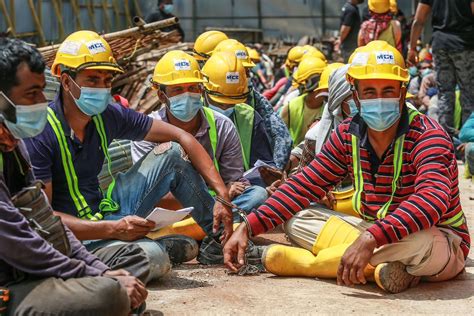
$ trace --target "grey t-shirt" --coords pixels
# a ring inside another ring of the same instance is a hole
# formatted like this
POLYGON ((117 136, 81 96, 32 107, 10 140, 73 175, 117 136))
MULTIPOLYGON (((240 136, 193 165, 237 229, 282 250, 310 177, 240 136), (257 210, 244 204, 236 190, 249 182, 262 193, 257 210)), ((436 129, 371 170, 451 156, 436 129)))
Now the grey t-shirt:
MULTIPOLYGON (((217 134, 216 158, 219 165, 219 172, 225 184, 230 182, 239 181, 243 176, 244 169, 242 153, 239 136, 233 122, 225 116, 215 111, 214 112, 217 134)), ((205 117, 203 110, 200 110, 199 115, 201 115, 202 121, 200 128, 194 136, 197 140, 205 149, 213 160, 214 156, 209 135, 209 131, 210 127, 205 117)), ((157 144, 146 141, 132 142, 132 158, 134 163, 150 152, 157 144)), ((165 106, 163 108, 150 114, 149 117, 169 123, 165 106)))

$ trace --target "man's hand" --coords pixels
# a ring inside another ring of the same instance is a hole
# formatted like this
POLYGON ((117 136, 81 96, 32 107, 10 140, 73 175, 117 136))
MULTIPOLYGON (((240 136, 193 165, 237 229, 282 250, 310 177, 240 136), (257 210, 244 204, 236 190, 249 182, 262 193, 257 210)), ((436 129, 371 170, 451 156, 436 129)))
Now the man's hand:
POLYGON ((417 64, 417 54, 416 50, 412 49, 409 49, 407 59, 409 67, 410 66, 416 66, 417 64))
POLYGON ((130 276, 131 274, 127 271, 123 269, 118 269, 120 270, 110 270, 105 272, 104 275, 105 276, 115 277, 118 276, 130 276))
POLYGON ((243 224, 240 224, 224 247, 223 251, 224 257, 224 263, 229 269, 233 271, 237 271, 240 267, 244 265, 245 261, 245 252, 247 248, 249 236, 248 235, 247 227, 244 222, 243 224))
POLYGON ((131 241, 136 240, 142 238, 150 232, 155 226, 155 222, 136 216, 127 216, 113 223, 113 227, 114 231, 112 237, 119 240, 126 241, 131 241))
POLYGON ((224 226, 224 230, 221 236, 221 241, 224 245, 229 239, 233 232, 233 221, 232 210, 230 207, 226 206, 219 202, 215 201, 213 212, 213 233, 216 234, 222 222, 224 226))
POLYGON ((281 180, 276 180, 276 181, 271 184, 271 185, 266 188, 267 194, 268 192, 269 197, 273 195, 276 191, 284 182, 281 180))
POLYGON ((246 183, 240 182, 231 182, 229 185, 229 198, 232 200, 236 197, 242 194, 243 192, 248 186, 246 183))
POLYGON ((125 288, 129 297, 131 304, 131 309, 136 309, 146 300, 148 293, 146 289, 144 284, 138 279, 132 276, 111 276, 119 281, 121 285, 125 288))
POLYGON ((342 285, 351 286, 355 284, 365 284, 366 280, 364 275, 364 271, 370 260, 373 255, 373 252, 376 247, 376 241, 372 234, 368 232, 364 232, 345 252, 341 260, 341 262, 337 272, 337 281, 338 285, 342 285))

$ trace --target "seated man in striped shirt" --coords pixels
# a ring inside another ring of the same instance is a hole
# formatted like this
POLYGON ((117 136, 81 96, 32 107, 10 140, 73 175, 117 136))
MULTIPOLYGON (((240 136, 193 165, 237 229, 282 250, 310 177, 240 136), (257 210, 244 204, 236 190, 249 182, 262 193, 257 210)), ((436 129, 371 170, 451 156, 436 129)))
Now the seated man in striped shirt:
POLYGON ((470 237, 465 217, 460 204, 458 184, 458 171, 452 143, 447 133, 436 122, 405 105, 406 83, 409 77, 402 55, 384 41, 375 41, 357 49, 351 57, 347 78, 353 87, 353 94, 359 113, 341 123, 312 162, 299 173, 288 180, 265 204, 245 218, 245 223, 238 227, 224 248, 225 264, 234 271, 244 264, 244 250, 250 236, 255 236, 286 222, 285 229, 291 241, 301 248, 276 245, 268 247, 261 258, 266 269, 276 275, 336 278, 339 285, 365 284, 367 280, 375 280, 380 287, 388 292, 397 293, 417 284, 419 280, 438 281, 451 279, 463 270, 470 246, 470 237), (302 211, 313 202, 318 202, 347 175, 352 177, 355 189, 353 206, 359 217, 354 217, 326 210, 318 206, 302 211))

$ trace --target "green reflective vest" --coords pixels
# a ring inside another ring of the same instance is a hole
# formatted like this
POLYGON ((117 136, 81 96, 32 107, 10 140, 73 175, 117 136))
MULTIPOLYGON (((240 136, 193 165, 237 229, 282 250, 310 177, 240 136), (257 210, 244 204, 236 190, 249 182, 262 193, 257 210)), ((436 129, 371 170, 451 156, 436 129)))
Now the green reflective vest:
MULTIPOLYGON (((358 137, 352 134, 351 138, 354 179, 354 187, 355 191, 352 200, 353 209, 358 213, 361 218, 367 221, 372 222, 378 219, 386 218, 389 207, 391 204, 396 191, 403 164, 403 150, 405 135, 398 137, 394 145, 394 156, 393 160, 394 168, 394 173, 392 181, 392 190, 390 198, 379 210, 377 213, 377 218, 364 214, 361 209, 361 195, 364 188, 364 182, 362 169, 360 159, 360 141, 358 137)), ((460 212, 454 217, 442 222, 437 225, 457 227, 461 226, 464 222, 463 212, 460 212)), ((420 114, 415 108, 408 104, 409 122, 411 123, 416 116, 420 114)))
MULTIPOLYGON (((255 110, 250 106, 244 103, 235 105, 234 110, 233 120, 239 135, 245 171, 250 169, 250 157, 255 114, 255 110)), ((214 163, 218 171, 219 169, 218 163, 216 159, 217 132, 214 113, 209 107, 203 107, 205 115, 210 127, 209 134, 212 149, 214 156, 214 163)))
POLYGON ((304 122, 304 118, 303 114, 304 110, 304 101, 307 93, 299 96, 293 99, 289 102, 288 109, 288 126, 291 137, 295 145, 298 145, 301 141, 301 132, 303 128, 304 122))
POLYGON ((99 207, 100 211, 94 214, 79 189, 78 178, 74 168, 72 156, 70 151, 64 131, 61 124, 53 110, 48 107, 48 122, 52 128, 59 144, 61 160, 65 174, 70 195, 76 208, 78 218, 96 221, 104 218, 105 213, 116 212, 121 208, 112 198, 112 192, 115 185, 115 179, 111 172, 111 162, 108 150, 108 143, 102 118, 100 114, 92 118, 101 141, 101 145, 104 155, 107 160, 107 166, 109 174, 112 178, 112 182, 107 189, 101 202, 99 207))

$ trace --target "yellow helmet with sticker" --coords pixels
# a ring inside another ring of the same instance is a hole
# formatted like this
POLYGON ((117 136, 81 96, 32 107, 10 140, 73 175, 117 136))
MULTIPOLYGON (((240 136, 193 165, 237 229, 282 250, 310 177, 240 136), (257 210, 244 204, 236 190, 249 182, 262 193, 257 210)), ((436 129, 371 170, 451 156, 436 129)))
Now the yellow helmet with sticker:
POLYGON ((214 52, 212 55, 203 67, 201 71, 204 77, 205 81, 204 85, 206 94, 215 102, 226 104, 238 104, 246 101, 249 92, 247 78, 245 69, 241 61, 237 58, 235 54, 230 52, 214 52))
POLYGON ((60 46, 56 54, 56 56, 51 69, 52 75, 59 77, 61 74, 62 69, 69 69, 76 72, 86 69, 93 69, 106 70, 123 73, 123 69, 119 66, 107 41, 98 34, 91 31, 78 31, 68 36, 60 46))
POLYGON ((406 68, 404 58, 398 50, 384 41, 372 41, 366 45, 356 49, 350 57, 349 62, 350 66, 346 75, 349 82, 353 84, 355 80, 374 79, 382 79, 395 80, 404 82, 408 82, 410 76, 406 68))
POLYGON ((309 55, 319 58, 325 61, 326 61, 326 58, 324 54, 318 49, 310 45, 305 45, 302 47, 306 49, 306 53, 304 54, 304 58, 305 57, 309 55))
POLYGON ((212 30, 203 33, 199 35, 194 44, 194 57, 198 60, 202 60, 204 61, 210 58, 216 46, 221 42, 228 39, 227 35, 220 31, 212 30))
POLYGON ((242 62, 243 66, 247 68, 253 68, 255 65, 250 58, 249 54, 245 45, 234 39, 228 39, 219 43, 216 47, 214 52, 228 52, 233 53, 236 57, 238 59, 242 62))
POLYGON ((199 69, 198 63, 194 57, 180 50, 174 50, 166 53, 156 64, 152 80, 152 83, 158 85, 174 85, 188 83, 203 83, 202 75, 199 69))

